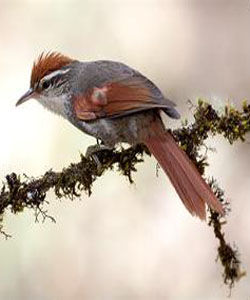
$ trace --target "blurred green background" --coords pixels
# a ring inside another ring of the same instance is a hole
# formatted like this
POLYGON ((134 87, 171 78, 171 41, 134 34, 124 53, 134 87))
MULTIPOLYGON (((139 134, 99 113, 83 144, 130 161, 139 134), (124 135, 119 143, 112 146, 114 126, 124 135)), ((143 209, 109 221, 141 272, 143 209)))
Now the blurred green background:
MULTIPOLYGON (((35 176, 41 175, 48 169, 60 170, 72 162, 79 160, 79 153, 95 142, 93 138, 86 136, 67 122, 45 110, 34 99, 17 109, 14 102, 28 89, 32 63, 42 51, 55 50, 81 60, 111 59, 124 62, 139 70, 156 83, 169 98, 176 102, 183 118, 190 118, 187 102, 201 96, 207 98, 220 110, 229 100, 238 106, 244 98, 250 99, 250 4, 248 0, 182 0, 98 0, 88 1, 0 0, 0 107, 1 157, 0 178, 13 171, 35 176)), ((102 299, 227 299, 228 290, 222 283, 221 266, 215 262, 217 242, 210 228, 188 214, 163 172, 156 176, 156 161, 152 158, 147 158, 145 163, 140 165, 135 177, 136 185, 130 185, 126 179, 113 172, 107 173, 94 184, 92 197, 82 194, 81 201, 55 200, 52 192, 49 196, 49 211, 57 220, 56 225, 50 222, 36 223, 33 214, 28 211, 16 216, 5 214, 5 229, 14 236, 7 241, 0 239, 0 300, 102 299)), ((245 268, 250 271, 250 204, 249 200, 250 172, 249 142, 242 144, 238 143, 231 147, 219 137, 210 141, 209 145, 217 148, 217 153, 210 153, 208 174, 216 177, 231 203, 232 211, 225 228, 228 239, 238 245, 245 268)), ((250 295, 250 278, 245 276, 233 289, 231 299, 248 299, 250 295)), ((180 125, 180 120, 166 124, 173 127, 180 125)))

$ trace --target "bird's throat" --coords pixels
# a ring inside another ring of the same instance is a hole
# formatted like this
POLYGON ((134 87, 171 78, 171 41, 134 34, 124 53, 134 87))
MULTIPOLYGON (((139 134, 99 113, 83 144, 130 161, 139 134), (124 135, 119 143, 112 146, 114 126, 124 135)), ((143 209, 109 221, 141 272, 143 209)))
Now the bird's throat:
POLYGON ((68 99, 68 95, 64 94, 65 95, 58 96, 48 97, 41 95, 39 96, 38 101, 40 103, 46 108, 56 114, 61 116, 65 118, 67 118, 66 108, 66 104, 68 99))

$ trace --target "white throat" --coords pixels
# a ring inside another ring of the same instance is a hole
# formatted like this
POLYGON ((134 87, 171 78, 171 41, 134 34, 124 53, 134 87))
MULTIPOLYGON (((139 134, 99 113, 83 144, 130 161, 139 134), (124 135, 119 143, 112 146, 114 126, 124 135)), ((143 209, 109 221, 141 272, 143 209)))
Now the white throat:
POLYGON ((43 106, 56 114, 57 114, 65 118, 67 117, 66 113, 66 109, 65 104, 67 101, 68 95, 66 94, 62 94, 61 96, 49 97, 45 97, 47 96, 40 95, 38 99, 37 99, 39 103, 41 103, 43 106))

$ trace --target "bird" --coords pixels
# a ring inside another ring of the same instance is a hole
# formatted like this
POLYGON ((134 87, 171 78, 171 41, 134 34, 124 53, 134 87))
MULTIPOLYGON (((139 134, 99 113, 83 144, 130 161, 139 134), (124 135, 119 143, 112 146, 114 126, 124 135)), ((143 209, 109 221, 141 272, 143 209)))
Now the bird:
POLYGON ((221 215, 225 214, 222 204, 214 194, 186 153, 182 150, 172 135, 166 128, 162 120, 160 112, 164 112, 169 118, 179 119, 180 115, 177 110, 175 103, 166 98, 158 87, 144 75, 138 71, 121 62, 109 60, 81 61, 69 57, 58 52, 49 52, 41 53, 33 65, 30 82, 30 89, 17 101, 16 106, 20 105, 33 97, 47 109, 63 117, 83 132, 102 141, 104 147, 111 149, 122 142, 131 145, 144 144, 154 156, 170 180, 180 198, 190 214, 198 217, 202 220, 206 220, 206 205, 221 215))

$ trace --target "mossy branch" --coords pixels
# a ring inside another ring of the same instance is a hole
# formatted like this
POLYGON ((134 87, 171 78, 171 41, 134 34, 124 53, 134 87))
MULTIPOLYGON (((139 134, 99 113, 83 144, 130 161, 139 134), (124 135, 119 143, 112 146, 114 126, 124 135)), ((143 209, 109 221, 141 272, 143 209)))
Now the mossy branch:
MULTIPOLYGON (((102 164, 101 172, 94 160, 81 155, 81 161, 73 164, 59 172, 49 171, 39 178, 34 178, 26 176, 22 176, 12 173, 6 176, 6 180, 3 184, 0 194, 0 232, 7 237, 2 225, 4 214, 7 210, 15 214, 22 212, 26 208, 33 209, 37 218, 40 214, 45 219, 49 217, 44 209, 46 194, 52 188, 58 198, 67 197, 72 199, 80 196, 83 190, 90 196, 92 186, 95 180, 103 174, 106 170, 113 169, 115 165, 123 175, 127 176, 130 182, 133 183, 132 173, 136 171, 136 165, 142 161, 145 154, 151 155, 145 146, 141 145, 135 147, 111 151, 107 150, 98 153, 99 160, 102 164)), ((197 106, 193 106, 194 112, 194 122, 189 125, 186 121, 181 128, 177 129, 172 132, 176 139, 196 165, 202 175, 205 169, 208 164, 206 154, 201 155, 199 151, 202 146, 206 147, 205 142, 209 135, 214 136, 220 134, 231 144, 239 140, 244 142, 247 134, 250 130, 250 105, 244 102, 240 111, 229 105, 227 105, 222 113, 219 113, 208 103, 199 99, 197 106)), ((215 237, 219 240, 218 257, 224 269, 223 274, 224 282, 230 286, 230 288, 234 285, 235 281, 242 277, 245 273, 241 271, 241 265, 238 252, 236 248, 231 246, 225 239, 225 235, 222 231, 222 227, 226 222, 225 217, 221 217, 215 212, 209 209, 208 225, 213 227, 215 237)), ((208 181, 218 198, 222 203, 227 211, 229 211, 229 204, 225 200, 223 191, 219 188, 214 179, 208 181)))

